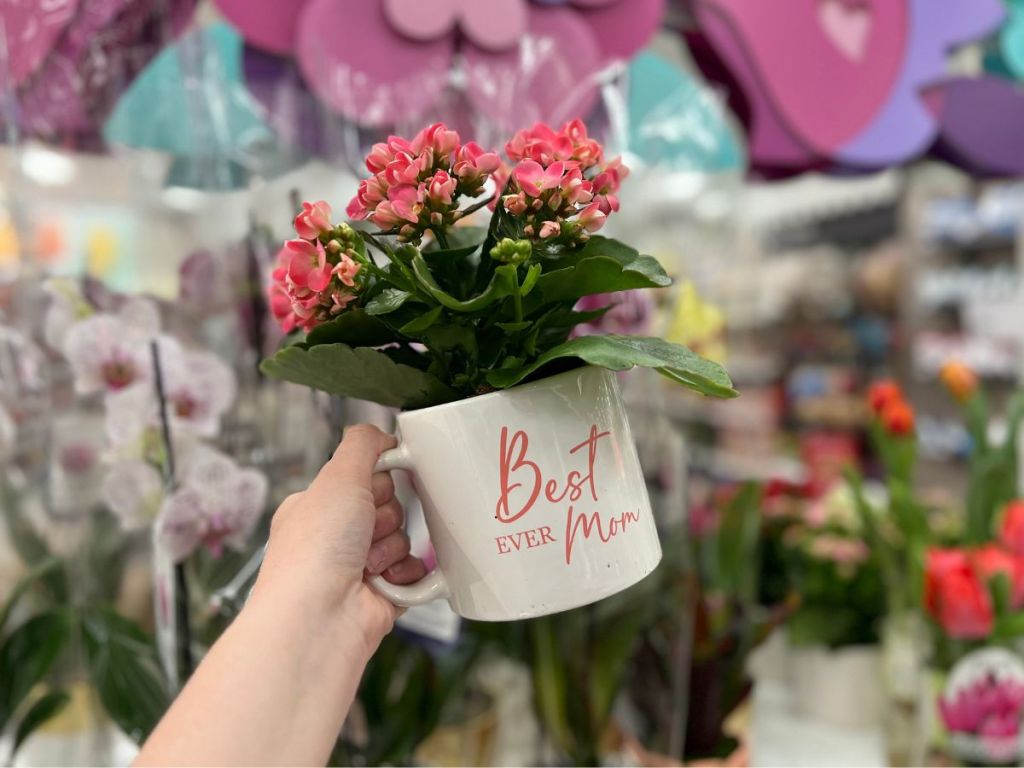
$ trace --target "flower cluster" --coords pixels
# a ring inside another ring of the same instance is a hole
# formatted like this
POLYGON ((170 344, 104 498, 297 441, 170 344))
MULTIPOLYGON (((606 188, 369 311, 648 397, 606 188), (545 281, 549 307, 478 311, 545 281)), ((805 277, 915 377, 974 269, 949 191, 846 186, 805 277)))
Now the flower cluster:
POLYGON ((578 240, 602 228, 609 214, 619 209, 617 192, 628 171, 619 157, 605 163, 602 145, 588 136, 585 125, 578 119, 567 123, 557 131, 542 123, 518 133, 505 145, 506 156, 515 164, 511 171, 511 182, 501 191, 500 203, 508 212, 525 220, 524 233, 532 238, 578 240))
POLYGON ((352 228, 346 224, 335 226, 331 223, 332 208, 324 201, 303 204, 303 209, 296 217, 294 223, 298 238, 287 241, 279 253, 268 292, 271 311, 286 333, 298 327, 308 331, 316 325, 337 315, 357 298, 358 281, 365 259, 359 248, 361 244, 352 228))
POLYGON ((896 382, 890 380, 878 381, 871 386, 868 395, 868 404, 872 415, 887 433, 900 437, 910 436, 915 430, 915 422, 914 411, 906 400, 903 391, 896 382))
POLYGON ((999 541, 972 549, 950 548, 934 548, 928 551, 925 572, 925 608, 931 616, 950 637, 962 639, 983 639, 993 631, 996 616, 990 590, 990 582, 1001 575, 1006 578, 1010 586, 1010 605, 1015 610, 1024 606, 1024 540, 1020 537, 1024 525, 1024 501, 1013 501, 1004 510, 999 541))
POLYGON ((995 764, 1009 763, 1017 750, 1017 740, 1020 730, 1021 715, 1024 711, 1024 683, 1010 676, 998 676, 987 674, 969 685, 963 686, 950 695, 939 697, 938 706, 944 725, 950 732, 977 735, 990 753, 1001 757, 995 764))
POLYGON ((486 151, 473 141, 463 144, 458 133, 440 122, 422 129, 411 141, 395 136, 375 145, 366 160, 367 169, 374 175, 361 182, 357 193, 347 207, 348 216, 357 220, 369 219, 381 229, 396 231, 404 241, 417 241, 427 229, 435 230, 452 225, 460 216, 459 206, 461 196, 476 197, 483 193, 486 182, 501 165, 501 158, 495 153, 486 151))

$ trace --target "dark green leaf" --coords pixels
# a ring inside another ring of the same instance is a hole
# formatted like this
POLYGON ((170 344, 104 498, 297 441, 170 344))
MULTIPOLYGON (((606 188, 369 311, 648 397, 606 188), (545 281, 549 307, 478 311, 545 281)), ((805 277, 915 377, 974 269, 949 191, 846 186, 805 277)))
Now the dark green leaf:
POLYGON ((0 633, 4 630, 12 612, 22 596, 38 581, 47 578, 54 572, 61 570, 63 564, 56 558, 50 557, 36 565, 20 579, 10 592, 5 603, 0 611, 0 633))
POLYGON ((263 362, 261 368, 268 376, 312 387, 332 394, 368 400, 389 406, 405 408, 419 408, 459 399, 459 393, 445 385, 437 378, 421 370, 396 363, 383 353, 367 348, 353 348, 343 344, 326 344, 305 349, 294 347, 286 348, 263 362))
POLYGON ((41 683, 58 657, 64 649, 71 635, 72 617, 68 610, 58 609, 34 617, 12 631, 0 646, 0 730, 8 723, 18 707, 35 685, 41 683))
POLYGON ((345 311, 335 319, 322 324, 310 331, 305 342, 305 347, 313 347, 319 345, 340 343, 355 347, 372 347, 385 345, 399 340, 397 334, 383 322, 361 309, 356 308, 345 311))
POLYGON ((524 321, 522 322, 499 322, 494 324, 501 329, 510 333, 518 332, 534 326, 532 321, 524 321))
POLYGON ((447 351, 457 348, 461 348, 475 359, 477 354, 477 340, 472 328, 458 325, 440 325, 429 329, 424 335, 424 342, 432 349, 447 351))
POLYGON ((387 314, 399 308, 414 295, 412 293, 392 288, 388 288, 366 304, 365 310, 366 314, 372 316, 387 314))
POLYGON ((727 374, 721 366, 697 355, 687 348, 658 338, 610 336, 589 336, 572 339, 546 352, 528 365, 517 369, 492 371, 487 376, 488 383, 497 388, 505 388, 513 386, 551 362, 564 358, 578 358, 589 364, 615 370, 624 370, 637 366, 653 368, 663 375, 705 395, 729 398, 737 395, 727 374))
POLYGON ((83 636, 86 658, 93 684, 105 709, 115 723, 137 743, 142 743, 170 705, 171 698, 165 684, 155 649, 150 639, 138 626, 109 609, 100 608, 86 611, 83 616, 83 636))
POLYGON ((535 694, 538 713, 550 737, 562 750, 568 752, 571 748, 573 737, 566 709, 566 699, 568 692, 565 661, 560 653, 555 622, 559 619, 550 617, 542 617, 529 622, 528 631, 532 644, 533 657, 532 662, 535 694))
POLYGON ((16 730, 12 752, 16 753, 27 737, 39 727, 60 713, 69 702, 70 698, 66 692, 57 690, 47 693, 36 701, 22 718, 16 730))
POLYGON ((440 317, 444 308, 441 306, 437 306, 432 309, 425 312, 407 323, 400 328, 400 333, 407 336, 416 336, 421 334, 434 325, 440 317))
POLYGON ((443 290, 437 283, 423 257, 417 254, 413 259, 412 266, 417 279, 433 298, 445 307, 455 312, 468 313, 479 311, 510 295, 515 287, 516 269, 514 265, 504 265, 495 269, 494 274, 486 289, 476 296, 465 301, 458 300, 443 290))
POLYGON ((422 253, 425 259, 431 264, 449 261, 453 261, 457 262, 462 261, 473 255, 480 248, 480 242, 462 247, 454 247, 442 250, 423 249, 422 253))
POLYGON ((633 289, 670 286, 671 280, 656 259, 640 254, 635 250, 615 240, 595 236, 590 239, 585 247, 570 259, 561 259, 553 270, 550 266, 539 279, 535 290, 531 293, 529 306, 530 310, 548 303, 575 300, 588 295, 633 289))
POLYGON ((480 226, 459 226, 451 228, 447 231, 448 251, 443 251, 435 240, 422 249, 424 253, 433 254, 439 254, 459 250, 469 250, 469 254, 478 249, 487 236, 487 228, 480 226))

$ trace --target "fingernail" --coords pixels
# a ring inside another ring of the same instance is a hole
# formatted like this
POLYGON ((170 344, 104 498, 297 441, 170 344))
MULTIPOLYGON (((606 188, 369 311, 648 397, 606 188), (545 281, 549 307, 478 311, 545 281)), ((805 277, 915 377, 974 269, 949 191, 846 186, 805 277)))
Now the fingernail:
POLYGON ((382 547, 372 546, 368 554, 367 561, 367 567, 370 572, 375 575, 379 575, 382 569, 384 562, 386 553, 382 547))

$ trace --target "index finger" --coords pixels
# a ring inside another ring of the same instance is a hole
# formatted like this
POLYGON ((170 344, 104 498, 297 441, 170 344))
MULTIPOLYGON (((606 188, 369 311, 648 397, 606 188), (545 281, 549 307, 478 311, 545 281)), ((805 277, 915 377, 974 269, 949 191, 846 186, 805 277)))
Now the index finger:
POLYGON ((381 453, 397 444, 395 438, 370 425, 362 424, 347 429, 339 446, 332 457, 322 468, 311 484, 309 490, 317 494, 332 494, 346 487, 357 487, 370 489, 373 469, 381 453))

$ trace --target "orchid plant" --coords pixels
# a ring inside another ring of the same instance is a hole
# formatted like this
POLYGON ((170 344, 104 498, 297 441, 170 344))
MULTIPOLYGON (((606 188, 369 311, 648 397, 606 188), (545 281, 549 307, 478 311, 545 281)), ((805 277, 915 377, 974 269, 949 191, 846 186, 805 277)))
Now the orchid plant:
POLYGON ((55 281, 48 286, 53 299, 46 322, 48 341, 65 355, 73 373, 76 393, 102 397, 108 451, 103 486, 104 501, 128 532, 156 524, 159 539, 178 563, 201 547, 218 557, 226 546, 241 550, 264 510, 267 487, 265 476, 255 470, 239 468, 233 460, 203 442, 218 435, 222 418, 234 402, 237 386, 233 370, 209 351, 186 349, 177 338, 161 332, 159 309, 153 301, 140 297, 125 297, 118 307, 103 312, 91 304, 72 283, 55 281), (162 426, 161 404, 156 385, 152 344, 160 361, 160 386, 167 411, 170 445, 165 444, 162 426), (175 487, 168 489, 164 475, 169 453, 173 455, 177 475, 175 487))
POLYGON ((365 162, 369 173, 346 210, 351 219, 376 226, 376 233, 347 223, 335 224, 328 202, 304 203, 294 222, 298 237, 287 242, 278 257, 269 290, 270 309, 289 336, 283 348, 262 364, 266 374, 328 392, 403 408, 421 408, 502 389, 583 363, 619 370, 644 365, 702 394, 731 398, 736 394, 724 369, 683 347, 657 338, 614 335, 573 336, 573 330, 602 316, 609 306, 577 307, 580 300, 597 294, 669 286, 671 281, 657 261, 622 243, 596 234, 619 207, 618 190, 628 171, 618 158, 610 159, 582 122, 576 119, 556 130, 542 123, 516 134, 505 144, 505 159, 438 123, 425 128, 410 140, 394 136, 374 146, 365 162), (488 205, 493 211, 487 228, 467 226, 470 216, 488 205))

